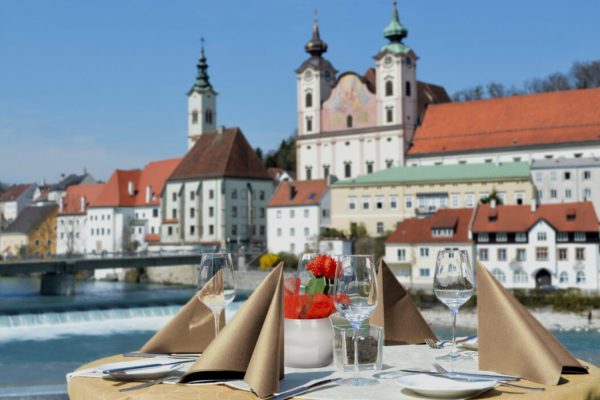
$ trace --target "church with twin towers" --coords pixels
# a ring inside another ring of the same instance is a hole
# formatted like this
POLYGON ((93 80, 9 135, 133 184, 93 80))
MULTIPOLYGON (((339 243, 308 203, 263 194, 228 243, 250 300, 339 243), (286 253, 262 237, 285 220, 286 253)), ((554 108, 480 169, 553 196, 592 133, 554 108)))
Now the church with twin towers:
POLYGON ((324 55, 329 47, 321 37, 316 17, 313 25, 311 38, 304 47, 309 56, 296 71, 297 89, 298 136, 296 141, 297 151, 297 180, 326 179, 333 175, 340 179, 346 179, 405 164, 404 157, 415 131, 428 104, 446 102, 450 100, 443 87, 417 81, 417 71, 418 58, 414 50, 404 43, 409 31, 400 22, 396 5, 394 1, 391 20, 382 33, 387 42, 374 56, 375 66, 368 68, 364 74, 349 71, 340 73, 324 55))

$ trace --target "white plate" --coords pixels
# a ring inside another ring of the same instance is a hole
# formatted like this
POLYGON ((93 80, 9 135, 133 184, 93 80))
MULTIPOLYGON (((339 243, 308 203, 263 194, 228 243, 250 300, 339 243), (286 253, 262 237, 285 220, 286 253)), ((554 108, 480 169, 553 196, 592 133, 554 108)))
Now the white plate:
POLYGON ((479 381, 475 382, 461 381, 438 377, 425 374, 412 374, 397 378, 396 382, 402 386, 418 394, 430 397, 443 398, 459 398, 473 396, 482 393, 491 389, 497 385, 497 381, 479 381))
MULTIPOLYGON (((163 365, 145 368, 138 368, 131 370, 122 371, 110 373, 109 376, 115 379, 127 381, 136 380, 147 380, 158 379, 185 367, 190 367, 189 363, 181 363, 179 364, 163 365)), ((104 365, 100 368, 104 370, 130 367, 163 363, 167 364, 178 360, 168 359, 160 359, 154 358, 151 360, 141 360, 120 362, 111 364, 104 365)), ((190 363, 194 361, 195 360, 191 360, 190 363)))

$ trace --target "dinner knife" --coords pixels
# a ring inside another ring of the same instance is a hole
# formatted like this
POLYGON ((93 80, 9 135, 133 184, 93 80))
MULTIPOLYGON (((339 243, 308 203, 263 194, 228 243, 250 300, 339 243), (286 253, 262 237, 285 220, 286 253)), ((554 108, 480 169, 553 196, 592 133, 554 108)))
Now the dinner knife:
POLYGON ((496 380, 512 381, 521 379, 520 377, 507 375, 493 374, 484 374, 461 372, 450 372, 442 374, 442 373, 430 371, 414 369, 403 369, 399 371, 413 373, 424 373, 432 375, 436 375, 463 378, 474 378, 496 380))
POLYGON ((105 374, 111 374, 117 372, 123 372, 132 370, 149 368, 154 367, 167 366, 180 364, 193 362, 194 360, 187 359, 185 360, 176 361, 168 363, 163 363, 145 364, 116 368, 108 369, 101 371, 105 374))
POLYGON ((284 400, 292 398, 298 395, 306 392, 316 388, 322 386, 339 381, 342 378, 336 377, 338 378, 331 378, 323 380, 318 381, 310 384, 305 385, 280 393, 273 397, 269 398, 269 400, 284 400))

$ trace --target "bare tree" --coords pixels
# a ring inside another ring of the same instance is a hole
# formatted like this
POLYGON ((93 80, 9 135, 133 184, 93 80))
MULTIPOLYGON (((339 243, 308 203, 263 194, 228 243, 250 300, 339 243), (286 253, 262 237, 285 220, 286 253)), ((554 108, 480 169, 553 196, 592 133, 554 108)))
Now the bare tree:
POLYGON ((593 62, 583 63, 576 62, 571 69, 570 74, 573 78, 575 87, 580 89, 591 88, 595 88, 600 87, 600 61, 591 61, 593 62))

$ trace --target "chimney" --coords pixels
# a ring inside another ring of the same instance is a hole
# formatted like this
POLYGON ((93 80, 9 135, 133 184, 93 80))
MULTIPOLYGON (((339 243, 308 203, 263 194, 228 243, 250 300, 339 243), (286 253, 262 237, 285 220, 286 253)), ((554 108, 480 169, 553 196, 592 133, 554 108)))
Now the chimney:
POLYGON ((130 196, 134 196, 135 192, 134 182, 133 181, 129 181, 128 184, 128 192, 130 196))
POLYGON ((224 125, 222 125, 217 128, 217 133, 219 134, 223 134, 224 130, 226 129, 224 125))
POLYGON ((495 209, 497 204, 496 203, 496 199, 491 199, 490 205, 491 207, 491 209, 495 209))
POLYGON ((80 201, 80 212, 85 212, 86 200, 85 196, 81 196, 80 201))
POLYGON ((535 199, 533 201, 532 199, 531 206, 531 212, 534 213, 536 212, 537 208, 537 203, 535 199))
POLYGON ((152 195, 152 189, 150 185, 148 185, 146 189, 146 203, 149 203, 151 201, 152 195))

